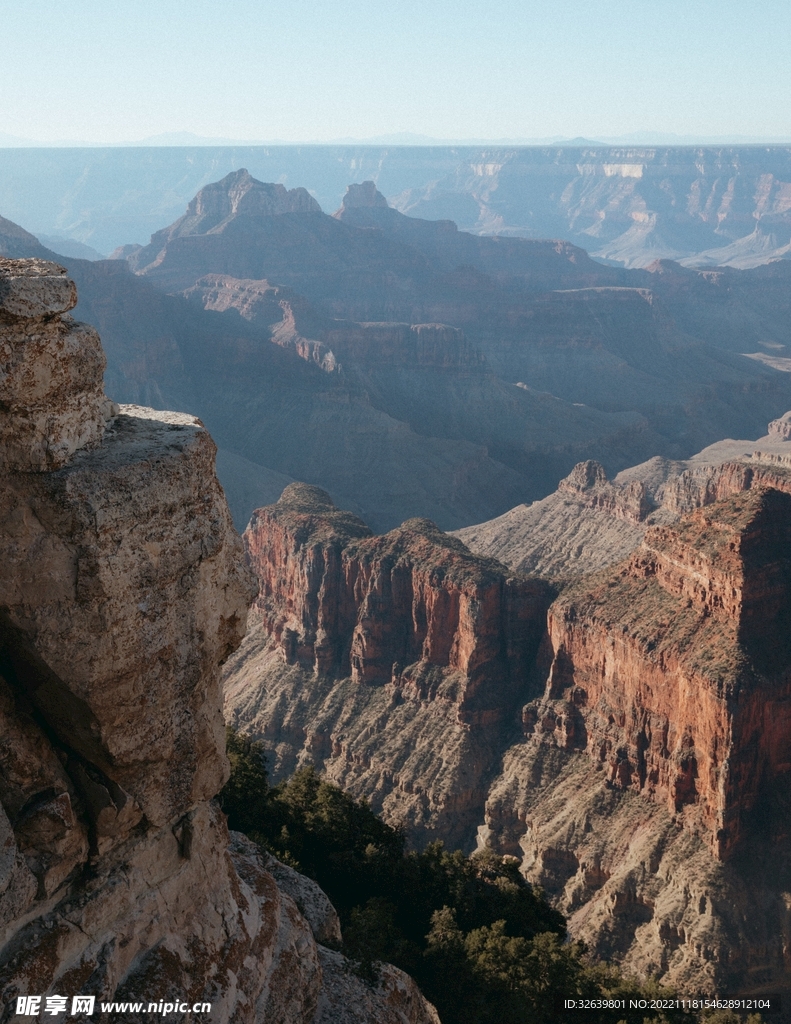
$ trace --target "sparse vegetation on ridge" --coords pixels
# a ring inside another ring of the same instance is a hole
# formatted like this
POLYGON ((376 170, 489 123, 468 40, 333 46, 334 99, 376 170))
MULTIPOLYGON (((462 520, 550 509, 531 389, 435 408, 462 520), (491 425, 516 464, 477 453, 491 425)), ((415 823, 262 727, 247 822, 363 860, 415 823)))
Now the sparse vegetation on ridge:
MULTIPOLYGON (((520 875, 515 858, 501 858, 489 850, 469 857, 434 842, 421 852, 406 850, 404 836, 375 815, 365 801, 357 801, 320 777, 311 766, 300 768, 290 779, 274 787, 269 785, 263 746, 229 728, 227 746, 232 772, 220 798, 231 828, 242 831, 281 860, 316 880, 328 894, 342 919, 345 952, 369 981, 376 977, 378 960, 392 962, 412 975, 438 1010, 444 1024, 553 1024, 573 1019, 557 1000, 570 998, 625 1002, 625 1009, 604 1007, 585 1011, 585 1024, 678 1024, 699 1019, 681 1010, 655 1011, 629 1008, 629 1001, 671 995, 657 984, 642 985, 621 975, 616 967, 591 961, 582 944, 567 941, 565 920, 520 875)), ((705 1017, 707 1024, 730 1024, 729 1016, 705 1017)))

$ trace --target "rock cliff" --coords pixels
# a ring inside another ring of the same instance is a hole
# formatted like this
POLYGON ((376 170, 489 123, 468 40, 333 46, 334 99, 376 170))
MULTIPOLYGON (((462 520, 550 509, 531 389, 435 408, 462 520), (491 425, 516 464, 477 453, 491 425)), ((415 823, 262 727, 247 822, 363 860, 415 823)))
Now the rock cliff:
POLYGON ((500 563, 474 557, 419 519, 379 538, 317 490, 292 484, 278 504, 258 511, 244 537, 250 563, 261 581, 256 624, 226 668, 226 713, 236 725, 264 739, 280 772, 310 760, 346 789, 363 796, 420 843, 434 837, 469 848, 477 827, 479 842, 520 857, 526 877, 543 887, 569 917, 572 934, 641 975, 659 974, 686 991, 763 990, 785 985, 788 978, 787 827, 791 773, 791 632, 791 494, 771 484, 783 481, 783 451, 718 463, 736 444, 730 441, 704 466, 651 464, 635 479, 608 482, 595 462, 579 465, 558 495, 595 529, 602 516, 624 528, 622 561, 566 584, 557 599, 543 581, 509 574, 500 563), (680 517, 660 502, 687 473, 722 480, 698 507, 680 517))
POLYGON ((407 827, 418 843, 439 835, 468 846, 483 808, 487 780, 495 769, 498 749, 528 683, 552 590, 542 582, 512 575, 500 563, 475 556, 427 520, 411 520, 387 534, 374 538, 361 519, 336 509, 325 492, 302 485, 290 485, 277 504, 257 511, 244 535, 249 560, 262 584, 255 611, 260 619, 229 666, 225 713, 235 723, 264 735, 275 751, 275 771, 286 772, 306 757, 320 761, 332 779, 372 798, 373 806, 407 827))
POLYGON ((550 591, 543 583, 509 575, 501 564, 472 555, 463 544, 443 533, 430 520, 412 519, 384 536, 373 537, 361 519, 336 509, 326 492, 306 485, 291 484, 276 505, 256 511, 244 536, 249 562, 262 584, 257 606, 266 632, 279 644, 286 663, 298 663, 319 673, 333 672, 371 686, 392 683, 403 693, 413 693, 421 698, 443 696, 453 704, 460 722, 495 720, 505 712, 524 684, 541 630, 550 591))
MULTIPOLYGON (((231 837, 214 798, 227 776, 218 668, 241 641, 255 587, 214 471, 215 446, 200 422, 189 416, 109 403, 101 390, 104 359, 97 333, 67 316, 76 299, 74 285, 57 264, 29 261, 0 261, 0 356, 3 388, 0 422, 5 463, 0 509, 0 1021, 12 1019, 18 995, 94 995, 99 1019, 110 1019, 99 1007, 103 1000, 209 1002, 213 1021, 298 1024, 347 1019, 335 996, 337 965, 331 964, 323 987, 322 956, 313 932, 284 885, 279 888, 262 854, 242 836, 231 837)), ((400 1024, 437 1021, 409 978, 391 970, 371 996, 352 977, 345 990, 373 1003, 370 1018, 400 1024)))
POLYGON ((590 460, 580 464, 560 483, 555 493, 530 505, 520 505, 496 519, 456 531, 455 535, 480 555, 498 558, 516 571, 536 573, 549 578, 568 578, 592 572, 622 560, 638 546, 650 526, 675 522, 682 514, 753 488, 764 487, 791 493, 791 450, 782 434, 788 415, 770 423, 767 435, 756 441, 722 440, 687 460, 670 460, 658 457, 625 470, 609 481, 601 464, 590 460))
POLYGON ((544 658, 549 665, 544 695, 523 707, 524 742, 511 747, 489 795, 481 841, 521 856, 525 875, 544 887, 569 916, 572 933, 644 974, 659 972, 675 985, 758 989, 787 984, 789 965, 785 940, 791 922, 783 893, 788 875, 787 814, 791 760, 791 652, 788 646, 791 497, 776 490, 759 487, 702 508, 673 525, 651 527, 631 559, 569 587, 550 609, 544 658))
POLYGON ((770 786, 791 767, 783 746, 789 733, 788 649, 784 639, 791 602, 787 581, 791 555, 791 496, 760 488, 700 510, 675 526, 652 527, 629 564, 591 583, 582 582, 553 605, 548 617, 548 641, 553 655, 544 700, 553 702, 546 722, 544 703, 528 705, 522 717, 528 729, 553 727, 566 749, 583 748, 602 762, 611 783, 665 802, 672 814, 684 814, 689 806, 717 858, 729 857, 744 838, 746 816, 754 808, 761 786, 770 786))

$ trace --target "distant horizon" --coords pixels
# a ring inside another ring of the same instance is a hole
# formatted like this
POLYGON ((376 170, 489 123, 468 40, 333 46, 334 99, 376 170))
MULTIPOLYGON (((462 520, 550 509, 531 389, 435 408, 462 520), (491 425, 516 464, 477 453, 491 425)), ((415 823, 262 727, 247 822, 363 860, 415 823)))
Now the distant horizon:
POLYGON ((345 137, 329 139, 238 139, 204 136, 189 132, 164 133, 136 140, 111 141, 80 139, 31 139, 0 133, 0 149, 15 149, 148 148, 318 146, 393 146, 416 147, 471 147, 482 146, 539 147, 556 146, 572 148, 579 146, 756 146, 791 145, 791 135, 774 137, 768 136, 727 135, 699 136, 645 131, 628 133, 620 136, 595 135, 506 138, 438 138, 410 132, 404 132, 367 137, 345 137))

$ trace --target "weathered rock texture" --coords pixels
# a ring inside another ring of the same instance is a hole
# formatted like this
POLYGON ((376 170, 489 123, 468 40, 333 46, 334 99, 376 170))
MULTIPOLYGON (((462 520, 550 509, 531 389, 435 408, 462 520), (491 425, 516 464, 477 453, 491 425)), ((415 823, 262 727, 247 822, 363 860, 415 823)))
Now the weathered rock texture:
POLYGON ((464 545, 442 533, 430 520, 411 520, 382 537, 373 537, 361 519, 336 509, 325 491, 294 483, 285 490, 278 504, 256 511, 244 536, 249 561, 262 584, 257 604, 266 631, 279 643, 286 663, 297 662, 316 671, 350 675, 354 682, 378 685, 393 682, 404 692, 422 697, 441 695, 455 706, 459 722, 493 721, 503 714, 525 681, 542 627, 549 589, 539 582, 509 575, 499 563, 473 556, 464 545))
MULTIPOLYGON (((236 725, 266 740, 278 772, 312 760, 345 789, 368 798, 392 822, 405 825, 418 843, 434 837, 469 847, 477 813, 485 805, 478 841, 522 858, 524 871, 569 915, 572 934, 641 975, 659 974, 688 991, 760 990, 785 985, 791 965, 787 952, 791 923, 786 897, 791 871, 787 850, 791 740, 791 500, 782 453, 765 452, 736 461, 712 457, 691 467, 655 460, 638 478, 608 483, 597 464, 581 464, 559 492, 594 529, 601 518, 624 527, 624 561, 567 585, 551 605, 549 587, 473 557, 419 520, 375 538, 360 520, 333 507, 323 492, 292 484, 278 504, 258 511, 245 535, 248 557, 261 581, 257 624, 227 664, 226 713, 236 725), (663 501, 680 497, 697 508, 681 517, 663 501)), ((732 441, 719 454, 733 457, 732 441)))
POLYGON ((775 425, 787 422, 785 417, 769 425, 768 435, 756 441, 723 441, 715 444, 687 460, 670 460, 658 457, 625 470, 609 481, 601 464, 593 461, 580 462, 552 495, 530 505, 519 505, 496 519, 454 532, 475 553, 500 560, 516 571, 535 573, 551 578, 575 577, 621 561, 640 544, 649 526, 672 523, 685 513, 755 487, 768 487, 791 493, 791 456, 775 425))
POLYGON ((335 508, 326 492, 303 485, 290 485, 276 505, 258 510, 244 536, 249 558, 261 582, 255 612, 261 620, 232 661, 226 693, 226 713, 232 721, 263 734, 276 751, 275 771, 285 773, 306 757, 322 762, 330 776, 350 790, 370 795, 374 806, 405 826, 418 843, 441 834, 468 846, 482 811, 487 779, 494 770, 502 732, 514 715, 527 686, 551 593, 546 584, 510 574, 500 563, 477 557, 426 520, 412 520, 383 536, 373 538, 361 519, 335 508))
POLYGON ((699 511, 676 526, 652 527, 629 564, 610 575, 566 593, 549 611, 548 638, 553 655, 544 701, 526 707, 523 718, 528 728, 552 729, 565 749, 583 748, 604 764, 610 783, 664 802, 673 814, 687 812, 703 830, 714 854, 721 859, 731 854, 745 837, 745 819, 756 804, 761 786, 770 786, 790 770, 791 688, 788 678, 789 649, 785 639, 791 603, 791 496, 760 488, 699 511))
POLYGON ((791 606, 791 496, 760 486, 697 510, 676 524, 650 527, 630 560, 569 587, 550 609, 544 658, 550 666, 544 696, 527 704, 521 713, 526 740, 510 749, 490 794, 481 839, 504 852, 521 853, 526 876, 544 887, 570 917, 570 930, 606 956, 614 956, 642 974, 659 973, 678 986, 767 988, 788 983, 789 910, 784 894, 788 879, 787 824, 791 762, 791 654, 788 641, 791 606))
POLYGON ((0 404, 4 412, 0 436, 0 468, 7 471, 48 470, 60 468, 77 449, 98 441, 113 410, 103 394, 104 356, 98 336, 91 328, 59 316, 77 305, 76 288, 61 265, 37 259, 13 260, 0 258, 0 322, 3 332, 0 354, 0 404))
MULTIPOLYGON (((28 440, 26 471, 5 472, 0 497, 0 1021, 12 1019, 17 995, 94 994, 98 1000, 210 1002, 217 1022, 309 1024, 316 1019, 323 977, 312 928, 267 869, 264 856, 242 836, 231 839, 214 798, 227 776, 218 668, 241 641, 255 587, 214 471, 215 446, 199 420, 125 405, 105 429, 101 388, 102 352, 95 332, 60 318, 58 310, 74 303, 74 286, 50 265, 4 263, 0 342, 15 401, 0 408, 1 435, 28 440), (51 438, 44 427, 32 439, 16 426, 26 415, 25 396, 37 407, 39 380, 55 380, 55 418, 61 409, 70 431, 54 465, 38 456, 51 438), (21 359, 27 372, 13 377, 21 359)), ((310 909, 325 940, 338 935, 326 897, 321 930, 318 923, 319 895, 313 892, 310 909)), ((412 985, 414 1021, 435 1020, 412 985)))

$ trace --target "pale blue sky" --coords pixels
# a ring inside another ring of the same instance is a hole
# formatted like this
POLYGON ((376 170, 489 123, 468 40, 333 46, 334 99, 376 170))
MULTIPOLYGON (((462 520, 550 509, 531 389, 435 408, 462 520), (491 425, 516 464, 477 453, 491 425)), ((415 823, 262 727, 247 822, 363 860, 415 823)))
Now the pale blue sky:
POLYGON ((68 139, 112 143, 176 131, 238 139, 300 141, 372 136, 407 131, 443 138, 600 137, 643 131, 706 137, 728 135, 791 137, 791 4, 786 0, 562 0, 538 2, 505 0, 320 0, 277 3, 261 0, 1 0, 0 133, 38 140, 68 139))

